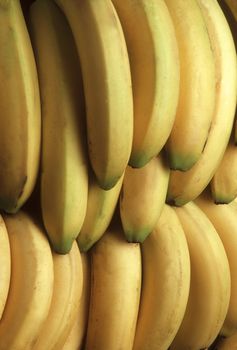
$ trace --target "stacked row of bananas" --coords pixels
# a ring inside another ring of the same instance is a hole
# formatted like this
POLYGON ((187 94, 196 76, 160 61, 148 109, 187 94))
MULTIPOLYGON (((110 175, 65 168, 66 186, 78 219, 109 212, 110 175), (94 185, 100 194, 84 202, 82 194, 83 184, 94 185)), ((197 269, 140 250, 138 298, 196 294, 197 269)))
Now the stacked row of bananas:
MULTIPOLYGON (((90 249, 90 253, 81 253, 75 241, 69 253, 65 254, 57 254, 52 250, 41 223, 22 209, 15 215, 5 214, 1 216, 0 235, 1 244, 0 267, 1 280, 0 297, 0 350, 102 350, 106 349, 117 350, 199 350, 210 347, 217 337, 221 339, 220 347, 227 342, 236 346, 237 322, 237 219, 237 201, 218 206, 213 202, 210 192, 206 191, 196 199, 179 208, 165 204, 153 230, 142 244, 128 242, 125 238, 118 216, 114 220, 99 241, 90 249)), ((222 349, 234 350, 234 347, 226 347, 222 349)))
MULTIPOLYGON (((38 0, 33 2, 23 16, 19 1, 1 0, 0 5, 0 24, 3 28, 0 37, 1 86, 0 107, 2 112, 0 118, 0 210, 9 213, 15 213, 27 202, 38 182, 42 219, 52 246, 56 252, 64 254, 69 252, 76 237, 82 250, 88 250, 104 232, 110 221, 119 196, 121 200, 121 216, 130 240, 134 239, 130 219, 130 211, 137 215, 134 219, 137 223, 147 212, 135 210, 133 206, 139 202, 134 195, 143 189, 148 202, 152 191, 155 198, 159 191, 159 201, 180 206, 193 200, 211 183, 214 202, 229 203, 237 194, 237 168, 236 153, 237 125, 235 118, 237 91, 237 66, 234 39, 225 14, 216 0, 143 0, 135 1, 108 0, 75 2, 71 0, 38 0)), ((135 230, 140 243, 150 230, 149 224, 142 233, 135 230)), ((155 222, 159 214, 156 209, 156 215, 150 219, 155 222)))
POLYGON ((237 98, 237 64, 235 42, 237 35, 237 14, 235 0, 88 0, 38 0, 32 1, 0 0, 0 239, 1 243, 0 264, 0 350, 200 350, 211 346, 217 337, 232 339, 237 331, 237 198, 237 121, 235 117, 237 98))

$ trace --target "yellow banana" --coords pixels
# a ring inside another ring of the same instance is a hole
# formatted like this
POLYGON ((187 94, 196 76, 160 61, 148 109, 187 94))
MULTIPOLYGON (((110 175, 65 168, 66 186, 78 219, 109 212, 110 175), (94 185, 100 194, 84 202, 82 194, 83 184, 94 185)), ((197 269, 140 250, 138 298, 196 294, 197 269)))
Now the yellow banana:
POLYGON ((49 243, 44 232, 39 224, 32 219, 27 213, 20 211, 14 215, 5 215, 4 217, 9 237, 11 253, 11 277, 9 293, 5 309, 0 324, 0 350, 31 350, 40 332, 40 330, 47 317, 52 297, 53 283, 54 276, 52 255, 49 243))
POLYGON ((82 263, 80 253, 76 242, 75 240, 69 253, 64 255, 53 253, 54 273, 54 282, 52 299, 48 315, 46 320, 41 328, 39 336, 33 347, 33 350, 40 350, 45 349, 54 350, 61 349, 67 338, 75 321, 77 314, 79 311, 80 301, 82 293, 83 278, 82 271, 82 263))
POLYGON ((132 167, 143 167, 152 157, 156 156, 163 147, 169 135, 173 125, 177 106, 179 93, 179 63, 178 48, 173 24, 168 10, 165 4, 164 0, 142 0, 136 1, 130 0, 124 1, 116 0, 112 0, 121 22, 125 37, 129 56, 131 71, 133 91, 134 109, 134 127, 132 151, 129 163, 132 167))
POLYGON ((132 350, 139 306, 140 299, 141 277, 141 258, 140 247, 138 243, 128 243, 124 238, 121 227, 114 228, 110 227, 107 231, 91 250, 91 288, 89 314, 87 333, 84 350, 119 350, 121 349, 132 350))
POLYGON ((180 62, 180 93, 176 116, 166 147, 171 168, 179 170, 186 171, 192 167, 198 160, 203 152, 208 134, 213 114, 215 102, 215 66, 214 59, 207 30, 200 9, 195 0, 165 0, 173 21, 176 33, 179 50, 180 62))
POLYGON ((179 328, 184 315, 188 299, 190 280, 190 264, 188 247, 182 227, 172 207, 165 205, 155 228, 141 246, 142 253, 143 281, 141 295, 141 300, 136 331, 134 346, 133 350, 167 350, 179 328))
POLYGON ((68 337, 62 349, 63 350, 82 350, 83 348, 86 333, 88 317, 90 297, 90 261, 88 253, 81 253, 82 264, 83 272, 83 283, 82 294, 80 304, 74 324, 68 337))
POLYGON ((210 38, 211 44, 215 59, 216 69, 216 103, 213 118, 206 145, 198 162, 188 172, 171 171, 167 200, 178 206, 182 205, 196 198, 204 189, 211 180, 221 161, 228 143, 233 125, 236 104, 237 90, 237 75, 236 52, 231 32, 225 17, 221 9, 216 0, 198 0, 207 28, 210 38))
POLYGON ((1 170, 0 175, 0 208, 9 213, 17 212, 29 197, 34 187, 38 171, 40 151, 41 118, 40 113, 40 102, 38 81, 35 62, 29 37, 19 0, 0 0, 0 67, 0 108, 1 112, 0 117, 0 166, 1 170))
POLYGON ((189 297, 185 313, 180 327, 171 345, 170 350, 193 350, 202 349, 210 346, 220 332, 226 316, 230 299, 230 284, 231 286, 229 264, 224 247, 219 236, 211 222, 198 206, 191 202, 180 208, 175 208, 185 233, 189 249, 191 268, 191 276, 189 297))
POLYGON ((31 5, 29 15, 29 26, 39 74, 40 89, 42 100, 42 158, 41 181, 41 203, 43 220, 49 237, 55 251, 59 253, 67 253, 70 249, 82 226, 86 212, 88 184, 86 145, 84 138, 85 128, 85 114, 83 88, 79 62, 75 45, 70 28, 63 14, 56 4, 50 0, 37 0, 31 5))
POLYGON ((153 230, 157 222, 165 203, 168 185, 170 171, 161 155, 150 160, 144 167, 137 169, 132 168, 128 166, 125 172, 123 184, 120 196, 120 215, 124 232, 127 240, 130 242, 143 242, 146 238, 153 230))
POLYGON ((237 224, 236 220, 237 210, 237 203, 234 202, 227 205, 217 205, 213 203, 210 193, 205 192, 194 201, 208 217, 214 226, 218 233, 221 239, 225 249, 228 259, 230 268, 231 280, 231 294, 229 306, 225 321, 222 328, 221 333, 222 335, 229 336, 237 332, 237 302, 236 298, 237 292, 237 273, 236 269, 237 259, 237 224))
POLYGON ((122 29, 116 12, 110 0, 102 0, 98 1, 90 0, 83 0, 79 2, 72 0, 55 0, 64 12, 72 29, 80 58, 84 85, 87 115, 87 131, 89 154, 91 163, 99 184, 103 189, 107 190, 113 187, 124 172, 130 156, 132 144, 133 128, 133 100, 131 84, 131 77, 128 54, 122 29))
POLYGON ((0 274, 1 278, 0 295, 0 322, 1 324, 1 319, 6 303, 8 295, 10 285, 11 267, 11 255, 9 241, 8 233, 3 219, 1 215, 0 216, 0 274))
POLYGON ((88 199, 87 206, 86 215, 80 232, 77 238, 77 241, 81 251, 88 251, 101 237, 105 232, 109 225, 116 207, 118 200, 121 188, 123 181, 124 176, 123 174, 114 187, 109 190, 103 190, 98 184, 93 174, 91 172, 89 179, 88 199))
POLYGON ((234 142, 234 134, 230 138, 228 145, 226 149, 223 157, 220 164, 215 173, 210 183, 211 190, 213 199, 215 203, 220 204, 228 204, 236 198, 237 194, 237 147, 234 142))

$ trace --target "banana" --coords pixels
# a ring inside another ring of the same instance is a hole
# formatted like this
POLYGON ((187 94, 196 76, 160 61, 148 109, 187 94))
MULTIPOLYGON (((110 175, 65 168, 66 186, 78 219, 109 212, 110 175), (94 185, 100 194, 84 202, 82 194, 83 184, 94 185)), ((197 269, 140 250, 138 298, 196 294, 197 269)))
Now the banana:
POLYGON ((40 101, 38 81, 35 62, 29 36, 26 26, 19 0, 0 0, 0 24, 1 28, 0 37, 0 107, 1 112, 0 119, 0 166, 1 170, 0 175, 0 208, 7 212, 12 213, 17 212, 28 199, 34 187, 39 167, 41 124, 40 101))
POLYGON ((230 271, 227 256, 223 245, 219 236, 211 222, 198 206, 191 202, 180 208, 175 209, 185 233, 189 249, 191 268, 191 275, 190 288, 187 306, 181 325, 171 345, 170 350, 193 350, 202 349, 210 346, 220 332, 226 316, 230 299, 230 271))
POLYGON ((67 338, 75 321, 77 313, 79 312, 80 301, 82 293, 83 277, 81 256, 76 242, 75 240, 69 253, 64 255, 53 253, 54 275, 54 282, 52 299, 48 315, 46 320, 41 328, 40 333, 33 347, 33 350, 38 350, 47 349, 52 350, 61 349, 67 338))
POLYGON ((234 17, 236 22, 237 22, 237 4, 236 0, 224 0, 227 5, 229 8, 234 17))
POLYGON ((231 135, 228 145, 226 149, 223 157, 220 164, 215 173, 210 183, 211 190, 213 199, 215 203, 220 204, 228 204, 236 198, 237 194, 237 148, 234 141, 234 135, 231 135))
POLYGON ((126 169, 122 188, 120 196, 120 215, 125 236, 129 242, 143 242, 146 238, 153 230, 157 222, 165 203, 168 185, 170 171, 161 154, 159 156, 152 159, 143 167, 138 169, 134 169, 129 166, 126 169))
POLYGON ((170 207, 165 205, 155 228, 141 246, 142 253, 143 281, 141 295, 141 300, 134 344, 134 350, 167 350, 177 332, 183 318, 187 303, 189 291, 190 279, 190 264, 188 247, 182 227, 174 210, 170 207))
POLYGON ((81 251, 85 252, 89 250, 100 238, 104 234, 110 223, 117 204, 121 188, 123 182, 124 174, 123 174, 114 187, 109 190, 103 190, 98 184, 95 177, 91 171, 89 178, 88 200, 87 205, 86 215, 80 232, 77 238, 77 241, 81 251))
POLYGON ((209 38, 203 17, 199 8, 195 0, 191 0, 187 1, 183 0, 164 0, 167 6, 174 24, 179 49, 180 63, 180 92, 176 116, 166 147, 171 169, 187 171, 197 162, 201 155, 207 139, 210 125, 213 115, 215 103, 215 64, 209 38))
POLYGON ((233 202, 227 205, 217 205, 212 202, 211 194, 206 191, 194 201, 208 217, 214 226, 218 233, 221 239, 225 249, 228 259, 230 268, 231 280, 231 294, 229 306, 225 321, 221 330, 221 334, 227 336, 234 334, 237 330, 237 302, 236 298, 237 292, 237 274, 236 270, 237 256, 237 225, 236 221, 237 209, 237 203, 233 202))
POLYGON ((140 299, 141 279, 141 258, 140 245, 137 243, 130 243, 126 242, 121 227, 112 227, 112 225, 91 250, 91 288, 89 314, 87 333, 84 350, 119 350, 121 349, 132 350, 140 299))
POLYGON ((103 189, 107 190, 113 187, 124 172, 131 153, 133 133, 133 100, 131 82, 131 75, 128 54, 122 28, 116 12, 111 1, 107 0, 93 1, 95 0, 83 0, 79 2, 72 0, 55 0, 64 12, 71 27, 79 53, 82 69, 82 73, 84 85, 87 115, 87 132, 89 153, 91 164, 99 184, 103 189))
POLYGON ((0 324, 1 322, 1 318, 3 314, 7 299, 10 285, 11 269, 11 256, 9 240, 7 229, 3 219, 1 215, 0 216, 0 245, 1 249, 0 254, 0 274, 1 278, 0 297, 0 324))
POLYGON ((152 0, 148 1, 144 0, 135 1, 131 0, 124 1, 116 0, 112 0, 121 22, 127 46, 129 56, 131 71, 133 91, 134 109, 134 129, 132 150, 129 162, 130 166, 139 168, 144 166, 149 160, 158 154, 163 147, 167 140, 173 125, 177 106, 179 93, 179 59, 178 48, 173 24, 168 10, 163 0, 152 0))
POLYGON ((83 283, 82 294, 80 304, 74 324, 68 337, 65 343, 62 348, 62 350, 82 350, 86 333, 88 317, 90 297, 90 259, 88 253, 81 253, 82 264, 83 272, 83 283))
POLYGON ((180 206, 194 199, 201 193, 211 180, 219 165, 222 159, 229 140, 234 121, 234 117, 236 105, 237 89, 237 75, 236 52, 231 32, 225 17, 221 9, 216 0, 198 0, 207 28, 210 38, 211 44, 215 59, 216 65, 216 102, 214 114, 207 141, 202 154, 198 162, 187 172, 171 171, 170 179, 167 198, 167 202, 180 206))
POLYGON ((55 3, 50 0, 37 0, 31 5, 29 15, 29 26, 39 74, 39 79, 42 102, 42 157, 41 180, 41 205, 44 224, 53 247, 56 252, 65 254, 70 251, 73 241, 77 236, 82 226, 86 213, 88 185, 87 158, 86 142, 84 138, 86 121, 82 80, 77 52, 73 37, 69 26, 63 14, 55 3))
POLYGON ((11 255, 11 274, 10 287, 7 301, 0 324, 0 350, 31 350, 40 332, 40 329, 45 321, 49 311, 52 295, 54 275, 52 254, 49 243, 43 230, 40 224, 34 221, 27 213, 20 210, 16 215, 4 215, 4 219, 9 236, 11 255))

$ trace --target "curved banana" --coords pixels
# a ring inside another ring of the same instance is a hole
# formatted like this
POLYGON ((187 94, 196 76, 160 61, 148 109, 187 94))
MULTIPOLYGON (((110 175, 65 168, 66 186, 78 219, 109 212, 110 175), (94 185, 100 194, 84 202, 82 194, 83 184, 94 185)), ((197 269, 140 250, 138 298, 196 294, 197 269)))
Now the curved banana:
POLYGON ((181 208, 176 208, 176 211, 185 233, 189 249, 191 268, 191 276, 189 297, 185 313, 180 327, 171 345, 170 350, 193 350, 202 349, 210 346, 220 332, 226 316, 230 299, 230 288, 231 284, 229 264, 224 247, 219 236, 211 222, 198 206, 190 202, 181 208))
POLYGON ((121 188, 123 182, 124 174, 123 174, 114 187, 109 190, 103 190, 98 184, 96 180, 94 175, 91 173, 89 177, 89 182, 88 197, 86 215, 80 232, 77 238, 77 241, 81 251, 85 252, 89 250, 101 237, 104 234, 110 223, 117 204, 121 188))
POLYGON ((1 278, 0 295, 0 324, 1 322, 1 318, 3 314, 7 299, 10 285, 11 269, 11 254, 8 233, 4 221, 1 215, 0 216, 0 274, 1 278))
POLYGON ((165 205, 155 228, 141 246, 142 254, 143 276, 143 280, 139 313, 134 345, 134 350, 167 350, 179 328, 184 315, 188 299, 190 280, 190 264, 188 247, 182 227, 172 207, 165 205))
POLYGON ((55 251, 66 254, 70 249, 82 226, 86 212, 88 184, 86 145, 84 138, 85 130, 85 116, 84 99, 81 74, 76 48, 70 28, 63 14, 55 3, 50 0, 37 0, 31 5, 29 15, 29 26, 39 74, 40 89, 42 101, 42 158, 41 181, 41 204, 43 220, 49 237, 55 251))
POLYGON ((39 89, 35 62, 29 37, 19 0, 0 0, 0 25, 1 29, 0 34, 0 97, 0 166, 1 170, 0 175, 0 208, 9 213, 17 212, 30 196, 35 184, 39 166, 41 126, 40 103, 39 89))
POLYGON ((124 172, 130 156, 132 144, 133 130, 133 100, 131 84, 131 77, 128 54, 122 29, 116 12, 111 1, 107 0, 93 1, 95 0, 83 0, 79 2, 72 0, 55 0, 64 12, 71 27, 79 53, 81 63, 85 94, 87 117, 87 132, 89 153, 91 164, 97 178, 99 184, 103 189, 107 190, 113 187, 124 172))
POLYGON ((211 193, 212 191, 212 197, 215 203, 220 204, 227 204, 234 200, 237 196, 237 147, 234 142, 233 135, 230 138, 228 145, 226 149, 223 157, 220 164, 215 173, 210 183, 211 193))
POLYGON ((132 168, 128 166, 125 172, 123 184, 120 196, 120 215, 125 236, 129 242, 143 242, 146 238, 153 230, 157 222, 165 203, 168 185, 170 171, 161 155, 150 160, 144 167, 137 169, 132 168))
POLYGON ((83 272, 83 283, 82 294, 79 307, 77 313, 77 315, 70 333, 65 343, 62 348, 62 350, 82 350, 85 338, 87 326, 88 316, 89 311, 90 293, 90 259, 88 253, 81 253, 82 264, 83 272))
POLYGON ((167 6, 174 24, 179 49, 180 63, 180 92, 176 116, 166 147, 171 168, 177 170, 187 171, 198 161, 204 149, 213 115, 215 103, 215 64, 209 38, 201 12, 196 0, 191 0, 187 1, 181 0, 164 0, 167 6))
POLYGON ((82 263, 80 253, 76 242, 75 240, 69 253, 64 255, 53 253, 54 275, 54 282, 52 299, 48 315, 41 329, 36 342, 33 347, 33 350, 38 350, 47 349, 54 350, 61 349, 67 338, 75 321, 77 314, 79 311, 80 303, 82 292, 83 278, 82 263))
POLYGON ((173 24, 168 10, 165 4, 164 0, 142 0, 136 1, 130 0, 124 1, 116 0, 112 0, 121 22, 124 33, 128 51, 130 63, 133 89, 134 111, 134 127, 132 151, 130 156, 129 165, 139 168, 144 166, 150 159, 158 154, 163 147, 167 140, 173 125, 177 106, 179 93, 179 61, 178 48, 173 24))
POLYGON ((89 314, 85 350, 119 350, 121 349, 132 350, 135 333, 138 312, 140 299, 141 277, 141 258, 140 245, 137 243, 130 243, 126 242, 121 227, 114 228, 110 227, 107 231, 91 250, 91 288, 89 314))
POLYGON ((225 17, 221 9, 216 0, 197 0, 202 12, 210 38, 216 64, 216 104, 213 118, 206 145, 198 162, 188 172, 171 171, 169 187, 168 190, 167 201, 178 206, 182 205, 196 198, 204 189, 211 180, 221 161, 228 143, 233 125, 236 105, 237 89, 237 74, 236 53, 232 35, 225 17))
POLYGON ((14 215, 4 215, 4 219, 7 229, 9 237, 11 253, 11 279, 8 297, 4 312, 0 324, 0 350, 31 350, 47 317, 49 310, 52 297, 53 284, 54 276, 52 255, 49 243, 44 232, 39 224, 32 219, 27 213, 20 211, 14 215))
POLYGON ((236 298, 237 292, 237 273, 236 269, 237 259, 237 224, 236 220, 237 210, 237 203, 233 202, 227 205, 217 205, 213 203, 212 199, 210 194, 205 192, 194 201, 208 217, 214 226, 218 233, 221 239, 225 249, 229 263, 230 268, 231 280, 231 293, 229 306, 227 314, 221 332, 222 335, 229 336, 237 332, 237 302, 236 298))

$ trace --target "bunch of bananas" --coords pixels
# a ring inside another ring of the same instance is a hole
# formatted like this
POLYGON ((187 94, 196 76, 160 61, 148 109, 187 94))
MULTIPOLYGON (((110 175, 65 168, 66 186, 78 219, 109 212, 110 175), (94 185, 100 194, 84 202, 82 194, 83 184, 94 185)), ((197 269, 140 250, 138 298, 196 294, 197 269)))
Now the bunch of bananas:
POLYGON ((21 0, 0 0, 0 277, 0 350, 166 350, 237 349, 237 89, 237 0, 21 0))

